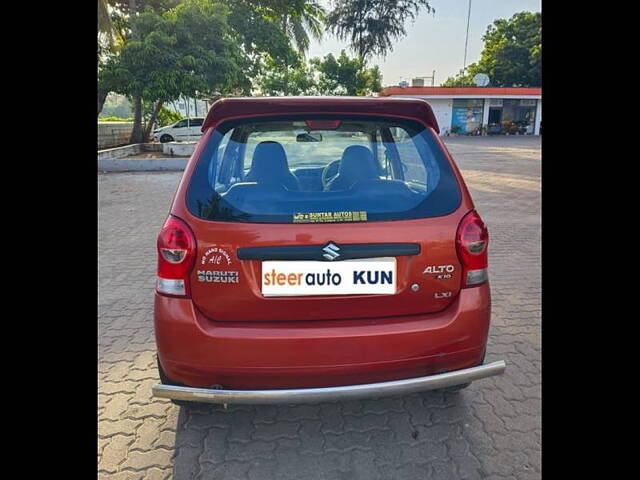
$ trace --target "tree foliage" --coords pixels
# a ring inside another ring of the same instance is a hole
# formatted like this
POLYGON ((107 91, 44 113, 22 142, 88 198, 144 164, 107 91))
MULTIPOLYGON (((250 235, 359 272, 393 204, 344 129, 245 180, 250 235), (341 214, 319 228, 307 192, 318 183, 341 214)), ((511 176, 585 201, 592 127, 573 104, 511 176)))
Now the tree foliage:
MULTIPOLYGON (((240 85, 248 83, 241 68, 242 54, 227 23, 228 10, 223 4, 204 0, 187 0, 161 15, 149 9, 135 17, 131 23, 137 34, 125 43, 118 55, 111 56, 99 72, 99 83, 104 90, 120 93, 134 99, 142 98, 145 103, 155 103, 156 116, 163 103, 176 99, 181 96, 200 97, 212 94, 214 90, 225 92, 233 91, 240 85)), ((150 124, 145 131, 150 132, 150 124)))
POLYGON ((310 0, 294 0, 289 2, 282 15, 283 25, 283 29, 288 38, 293 41, 299 53, 304 56, 309 49, 311 37, 319 41, 322 37, 324 24, 326 20, 326 13, 323 7, 317 2, 310 0))
POLYGON ((250 80, 263 73, 268 58, 278 63, 283 63, 285 58, 290 55, 290 42, 275 19, 275 14, 272 10, 272 0, 230 0, 226 2, 229 8, 229 13, 227 21, 231 29, 232 34, 242 53, 240 65, 244 74, 243 84, 238 86, 242 92, 249 94, 252 87, 250 80))
MULTIPOLYGON (((178 112, 171 110, 164 106, 161 106, 156 114, 156 119, 155 123, 157 127, 161 127, 172 124, 182 119, 182 115, 178 112)), ((153 114, 153 106, 147 103, 143 113, 143 117, 148 120, 153 114)))
POLYGON ((270 50, 262 66, 267 70, 274 86, 280 83, 286 96, 292 93, 288 88, 291 83, 290 74, 295 75, 300 73, 290 70, 299 68, 301 59, 305 57, 311 42, 310 38, 321 39, 325 22, 325 10, 320 4, 313 0, 259 0, 264 7, 262 11, 266 20, 277 25, 287 44, 286 50, 280 55, 274 55, 270 50))
POLYGON ((447 79, 442 86, 462 86, 473 85, 473 77, 478 73, 487 73, 493 86, 506 87, 536 87, 541 85, 541 13, 521 12, 514 14, 509 20, 499 19, 489 26, 483 38, 484 47, 479 61, 468 66, 467 70, 463 74, 447 79))
POLYGON ((104 6, 108 5, 110 7, 109 22, 114 34, 120 45, 128 40, 131 36, 131 19, 139 12, 151 11, 156 13, 161 14, 178 5, 181 0, 135 0, 135 12, 132 13, 131 8, 132 4, 131 0, 99 0, 104 6))
POLYGON ((333 0, 334 7, 327 17, 327 23, 331 32, 337 35, 339 39, 348 41, 351 48, 360 59, 367 59, 375 55, 385 56, 393 50, 393 42, 406 36, 405 24, 407 20, 414 21, 422 7, 428 12, 435 13, 435 9, 431 7, 428 0, 333 0))
MULTIPOLYGON (((98 18, 99 22, 98 37, 98 71, 100 77, 100 72, 108 61, 118 54, 121 49, 133 36, 132 22, 138 12, 143 11, 150 11, 160 14, 176 6, 181 0, 99 0, 98 18), (111 29, 110 33, 104 30, 111 29)), ((107 96, 110 92, 104 82, 100 82, 98 86, 97 98, 98 102, 98 116, 101 112, 107 96)), ((139 122, 141 110, 141 98, 134 98, 134 115, 138 120, 132 133, 132 138, 140 136, 139 122)))
POLYGON ((147 11, 152 11, 160 14, 169 10, 177 6, 181 0, 136 0, 133 2, 130 0, 106 0, 107 3, 115 9, 120 12, 128 18, 131 16, 131 11, 132 3, 135 4, 136 13, 147 11))
POLYGON ((108 90, 130 96, 138 95, 149 101, 170 101, 182 95, 194 95, 199 91, 206 91, 210 88, 227 86, 238 74, 233 60, 235 53, 226 31, 227 27, 224 21, 224 11, 222 5, 206 5, 199 0, 188 0, 175 11, 162 16, 148 11, 139 15, 133 22, 137 27, 140 40, 129 40, 123 47, 118 56, 111 57, 100 73, 99 80, 108 90))
MULTIPOLYGON (((318 2, 307 0, 137 0, 135 11, 142 12, 133 16, 129 0, 107 0, 112 9, 112 23, 125 40, 120 53, 112 52, 99 67, 98 113, 102 110, 107 93, 111 91, 124 93, 134 99, 139 95, 147 102, 163 102, 183 96, 206 96, 209 91, 250 94, 253 88, 252 81, 260 77, 269 78, 274 89, 283 88, 288 95, 289 69, 300 67, 299 58, 305 54, 310 44, 310 37, 321 38, 325 12, 318 2), (132 36, 133 26, 137 34, 132 36)), ((300 72, 293 72, 296 84, 305 83, 300 72)))
POLYGON ((112 116, 126 118, 132 117, 132 111, 131 104, 127 98, 122 95, 113 94, 107 97, 102 110, 99 116, 99 118, 106 116, 112 116))
POLYGON ((313 66, 304 61, 304 59, 298 57, 293 64, 288 66, 286 72, 281 65, 276 65, 272 59, 267 60, 264 73, 257 79, 257 83, 260 89, 263 94, 273 96, 296 95, 318 95, 318 89, 316 77, 317 73, 313 66))
POLYGON ((307 62, 301 58, 291 67, 288 77, 285 77, 284 72, 277 68, 270 68, 264 76, 260 78, 259 84, 263 94, 270 95, 349 95, 358 96, 369 95, 380 90, 382 86, 382 76, 378 66, 368 68, 363 60, 356 57, 349 57, 343 49, 337 59, 333 54, 329 54, 322 58, 314 58, 307 62))
POLYGON ((102 115, 98 117, 98 122, 131 122, 133 121, 133 117, 125 117, 113 115, 102 115))
POLYGON ((99 54, 101 48, 110 48, 115 44, 117 33, 112 21, 107 2, 106 0, 98 0, 98 42, 99 54))
MULTIPOLYGON (((378 67, 367 68, 367 56, 390 52, 392 40, 405 34, 404 21, 415 18, 421 6, 433 11, 426 0, 363 0, 334 2, 346 12, 355 15, 351 3, 365 7, 361 19, 365 28, 357 33, 360 56, 351 59, 344 51, 337 58, 332 55, 307 61, 305 57, 312 38, 320 39, 325 29, 326 12, 318 0, 99 0, 100 34, 98 68, 98 115, 102 111, 108 92, 125 95, 131 102, 135 122, 131 142, 144 141, 154 124, 171 123, 163 103, 183 97, 210 98, 214 92, 249 95, 258 87, 262 93, 273 95, 366 95, 381 89, 381 75, 378 67), (112 38, 118 39, 117 46, 112 42, 112 38)), ((347 31, 343 23, 335 28, 343 33, 347 31)))
POLYGON ((365 62, 362 58, 349 58, 343 49, 340 56, 336 58, 330 53, 321 60, 316 58, 312 60, 312 64, 316 67, 319 73, 318 89, 321 94, 328 95, 369 95, 382 89, 382 75, 377 65, 371 68, 367 68, 365 62))

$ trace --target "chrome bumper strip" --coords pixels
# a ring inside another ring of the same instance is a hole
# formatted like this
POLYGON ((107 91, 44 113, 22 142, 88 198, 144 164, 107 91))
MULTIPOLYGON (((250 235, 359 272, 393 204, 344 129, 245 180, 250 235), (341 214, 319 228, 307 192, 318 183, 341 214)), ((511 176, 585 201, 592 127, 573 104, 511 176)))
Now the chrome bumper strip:
POLYGON ((153 396, 177 400, 210 403, 229 404, 273 404, 306 403, 349 400, 372 397, 379 397, 393 395, 402 395, 422 391, 444 388, 466 383, 490 376, 502 374, 506 368, 505 360, 495 362, 465 369, 422 377, 377 383, 333 387, 294 389, 262 390, 221 390, 201 388, 196 388, 158 384, 152 386, 153 396))

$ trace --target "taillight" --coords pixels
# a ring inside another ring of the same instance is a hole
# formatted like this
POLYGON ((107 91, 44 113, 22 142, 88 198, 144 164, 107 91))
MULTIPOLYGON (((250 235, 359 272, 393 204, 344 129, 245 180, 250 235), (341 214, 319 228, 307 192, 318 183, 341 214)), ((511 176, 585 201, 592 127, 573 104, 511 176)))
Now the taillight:
POLYGON ((188 225, 180 219, 170 215, 167 219, 160 232, 157 240, 158 258, 157 281, 156 288, 159 293, 186 297, 190 295, 189 282, 189 275, 194 263, 196 251, 196 243, 194 235, 188 225))
POLYGON ((471 211, 462 219, 458 227, 456 238, 456 247, 458 256, 463 268, 462 288, 475 286, 486 282, 488 278, 488 244, 489 240, 488 231, 484 223, 476 211, 471 211))

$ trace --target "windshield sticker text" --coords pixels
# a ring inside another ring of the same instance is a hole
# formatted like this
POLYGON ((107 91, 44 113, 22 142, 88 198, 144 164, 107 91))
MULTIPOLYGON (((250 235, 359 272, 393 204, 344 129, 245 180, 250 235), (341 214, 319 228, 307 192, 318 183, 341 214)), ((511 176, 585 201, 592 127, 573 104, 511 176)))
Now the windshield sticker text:
POLYGON ((321 212, 299 213, 295 213, 293 216, 293 223, 324 223, 347 222, 352 222, 367 221, 367 211, 344 211, 342 212, 321 212))

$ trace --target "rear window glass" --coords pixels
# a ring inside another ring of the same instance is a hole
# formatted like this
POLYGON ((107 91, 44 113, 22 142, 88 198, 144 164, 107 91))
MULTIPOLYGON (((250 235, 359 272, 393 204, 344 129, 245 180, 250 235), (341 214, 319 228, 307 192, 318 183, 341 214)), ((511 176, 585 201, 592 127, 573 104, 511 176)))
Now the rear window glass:
POLYGON ((215 130, 199 159, 188 189, 187 204, 191 213, 203 219, 221 221, 271 223, 324 223, 402 220, 446 215, 454 211, 460 203, 460 191, 450 166, 431 131, 418 122, 376 117, 320 116, 229 120, 215 130))

